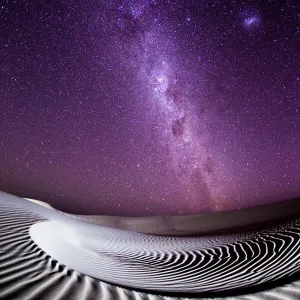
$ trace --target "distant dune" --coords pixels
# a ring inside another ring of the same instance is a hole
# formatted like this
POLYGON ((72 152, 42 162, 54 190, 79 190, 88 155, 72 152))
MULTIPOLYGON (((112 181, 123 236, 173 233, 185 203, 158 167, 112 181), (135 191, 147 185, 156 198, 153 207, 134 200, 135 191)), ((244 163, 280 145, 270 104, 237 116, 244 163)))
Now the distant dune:
MULTIPOLYGON (((180 236, 185 236, 202 235, 244 231, 245 230, 250 230, 271 225, 281 220, 285 220, 292 217, 300 214, 300 198, 292 199, 239 210, 180 216, 160 216, 138 217, 111 216, 103 215, 78 215, 65 213, 56 209, 56 211, 71 218, 85 222, 106 227, 119 229, 155 235, 180 236)), ((23 198, 50 209, 55 209, 50 205, 42 201, 28 198, 23 198)))
POLYGON ((283 220, 300 214, 300 198, 288 200, 239 210, 210 213, 182 216, 164 216, 142 217, 99 216, 95 215, 77 215, 65 214, 70 217, 85 222, 112 228, 115 228, 156 235, 183 236, 208 234, 215 233, 234 232, 247 229, 250 230, 276 222, 281 219, 283 220))

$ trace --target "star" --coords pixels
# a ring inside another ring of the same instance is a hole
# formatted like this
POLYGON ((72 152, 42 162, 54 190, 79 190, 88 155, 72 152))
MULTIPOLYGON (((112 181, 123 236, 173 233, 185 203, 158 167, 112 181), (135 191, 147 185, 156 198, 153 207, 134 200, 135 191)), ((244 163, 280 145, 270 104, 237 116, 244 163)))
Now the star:
POLYGON ((0 53, 0 69, 4 75, 1 86, 0 170, 6 176, 0 183, 1 190, 26 197, 49 201, 57 208, 71 213, 86 214, 137 215, 190 214, 247 207, 300 196, 299 176, 300 170, 299 134, 300 130, 299 73, 300 68, 298 22, 299 1, 252 1, 248 4, 240 0, 234 5, 225 0, 215 1, 211 6, 202 1, 172 1, 152 0, 118 1, 79 1, 66 6, 57 1, 27 2, 17 1, 1 10, 2 49, 0 53))

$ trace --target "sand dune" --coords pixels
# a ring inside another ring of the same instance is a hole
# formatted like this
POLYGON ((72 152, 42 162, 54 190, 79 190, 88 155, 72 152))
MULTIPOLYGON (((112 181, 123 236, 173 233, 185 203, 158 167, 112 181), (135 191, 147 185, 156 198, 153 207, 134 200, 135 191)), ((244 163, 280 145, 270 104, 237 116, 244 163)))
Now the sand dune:
MULTIPOLYGON (((203 235, 241 231, 277 224, 281 220, 283 221, 291 217, 300 215, 300 198, 297 198, 289 200, 238 210, 210 213, 205 213, 192 215, 178 216, 160 216, 138 217, 129 217, 98 215, 83 215, 69 214, 58 210, 56 211, 71 218, 85 222, 106 227, 126 230, 155 235, 178 236, 203 235)), ((25 199, 49 208, 54 209, 53 207, 43 201, 26 198, 25 199)))
POLYGON ((300 198, 285 201, 258 206, 256 207, 239 210, 200 214, 184 216, 169 216, 137 217, 104 216, 90 215, 75 215, 67 214, 68 216, 85 222, 103 226, 156 235, 183 236, 196 235, 227 232, 232 231, 242 231, 246 228, 248 229, 271 224, 274 220, 276 224, 281 219, 285 219, 292 216, 300 215, 300 198))
POLYGON ((194 299, 201 299, 225 295, 227 299, 300 299, 300 280, 298 276, 300 267, 300 216, 278 225, 262 230, 232 234, 214 235, 198 237, 169 237, 149 235, 90 224, 73 219, 56 211, 5 193, 0 193, 0 299, 166 299, 173 299, 172 297, 160 296, 167 293, 188 294, 194 299), (263 290, 252 295, 248 293, 257 289, 263 290), (292 283, 288 278, 294 276, 292 283))

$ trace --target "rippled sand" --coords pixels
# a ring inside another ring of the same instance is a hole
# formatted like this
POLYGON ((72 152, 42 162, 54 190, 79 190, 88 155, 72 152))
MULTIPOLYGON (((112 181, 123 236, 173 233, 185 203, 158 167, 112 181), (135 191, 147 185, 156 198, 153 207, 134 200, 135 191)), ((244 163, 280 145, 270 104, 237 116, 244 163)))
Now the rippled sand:
MULTIPOLYGON (((103 226, 82 222, 62 213, 5 193, 0 193, 0 299, 7 299, 175 299, 175 296, 189 295, 193 299, 223 298, 242 299, 300 299, 300 222, 300 218, 295 216, 288 221, 269 228, 237 233, 187 237, 158 236, 113 228, 109 222, 103 226)), ((282 215, 287 216, 286 210, 282 215)), ((155 228, 160 228, 156 223, 155 228)))

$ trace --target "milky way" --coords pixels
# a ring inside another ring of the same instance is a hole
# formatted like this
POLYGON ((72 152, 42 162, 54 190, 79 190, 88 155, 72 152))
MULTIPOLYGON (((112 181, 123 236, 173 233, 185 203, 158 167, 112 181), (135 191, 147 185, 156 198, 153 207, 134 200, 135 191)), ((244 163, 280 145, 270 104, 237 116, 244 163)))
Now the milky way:
POLYGON ((169 54, 174 46, 171 39, 167 38, 167 44, 161 43, 164 39, 159 26, 153 26, 152 29, 146 32, 142 40, 138 40, 138 44, 142 44, 142 53, 140 53, 140 72, 136 75, 143 77, 150 109, 154 110, 154 119, 160 128, 160 132, 159 138, 166 147, 169 157, 169 162, 170 168, 183 186, 185 196, 183 199, 192 210, 201 203, 201 207, 214 204, 212 195, 213 189, 210 173, 213 171, 206 168, 206 163, 210 158, 209 153, 201 141, 204 137, 199 136, 197 129, 199 125, 196 119, 196 115, 193 111, 189 102, 189 96, 185 94, 184 85, 180 81, 180 69, 177 71, 169 54))
POLYGON ((54 0, 43 3, 10 3, 4 1, 1 7, 1 42, 0 55, 1 111, 0 152, 1 189, 21 196, 45 200, 57 208, 73 213, 113 214, 122 215, 188 214, 241 208, 300 196, 300 25, 299 21, 300 5, 296 0, 283 3, 243 1, 167 1, 160 0, 116 1, 88 1, 60 3, 54 0))

